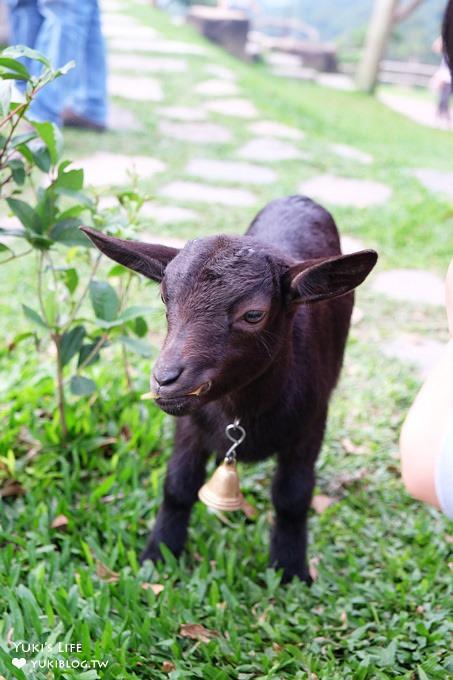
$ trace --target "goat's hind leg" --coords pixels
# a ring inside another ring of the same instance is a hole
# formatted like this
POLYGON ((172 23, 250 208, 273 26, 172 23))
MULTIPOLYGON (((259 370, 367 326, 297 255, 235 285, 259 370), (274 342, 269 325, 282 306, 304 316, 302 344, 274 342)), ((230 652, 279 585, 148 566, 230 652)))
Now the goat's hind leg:
POLYGON ((141 556, 141 563, 147 559, 154 561, 162 559, 160 544, 165 544, 178 557, 182 551, 186 541, 189 521, 192 508, 197 498, 198 491, 204 482, 206 462, 209 454, 202 447, 198 436, 189 423, 178 421, 173 454, 168 464, 164 486, 164 498, 147 545, 141 556))

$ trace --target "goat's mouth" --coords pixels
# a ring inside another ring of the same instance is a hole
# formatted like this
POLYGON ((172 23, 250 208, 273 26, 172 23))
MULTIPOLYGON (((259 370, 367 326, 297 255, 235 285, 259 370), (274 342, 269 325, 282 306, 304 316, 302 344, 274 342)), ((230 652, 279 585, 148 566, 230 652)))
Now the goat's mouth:
POLYGON ((161 391, 155 392, 149 392, 142 395, 140 399, 145 400, 152 399, 159 403, 159 405, 163 402, 177 402, 192 398, 193 397, 199 397, 207 393, 211 387, 211 380, 203 383, 196 388, 188 392, 183 394, 161 393, 161 391))

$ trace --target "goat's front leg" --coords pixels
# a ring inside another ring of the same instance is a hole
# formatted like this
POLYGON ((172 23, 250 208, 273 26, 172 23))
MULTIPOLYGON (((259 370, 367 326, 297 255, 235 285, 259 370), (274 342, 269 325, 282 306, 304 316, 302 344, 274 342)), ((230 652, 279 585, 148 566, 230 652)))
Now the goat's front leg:
POLYGON ((141 556, 141 561, 148 559, 155 561, 162 559, 160 544, 164 544, 178 557, 182 551, 187 537, 188 525, 192 508, 197 498, 198 491, 205 479, 205 469, 208 456, 208 452, 202 448, 198 432, 193 425, 184 418, 184 422, 178 420, 175 438, 174 450, 168 465, 164 487, 164 499, 158 513, 155 525, 149 539, 147 546, 141 556))
POLYGON ((295 576, 309 584, 313 581, 310 576, 306 557, 307 537, 307 516, 315 483, 314 468, 314 461, 310 463, 287 454, 278 456, 278 464, 272 487, 272 497, 276 513, 274 525, 271 534, 270 564, 274 567, 283 569, 283 582, 288 582, 295 576))

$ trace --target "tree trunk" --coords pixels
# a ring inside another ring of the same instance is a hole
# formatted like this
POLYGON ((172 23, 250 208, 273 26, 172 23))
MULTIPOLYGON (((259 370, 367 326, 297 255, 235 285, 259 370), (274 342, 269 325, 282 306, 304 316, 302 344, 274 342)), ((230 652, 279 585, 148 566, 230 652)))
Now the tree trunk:
POLYGON ((356 78, 357 86, 360 90, 370 93, 374 92, 378 79, 380 63, 384 55, 386 46, 392 29, 395 12, 399 0, 375 0, 371 20, 369 26, 365 45, 356 78))

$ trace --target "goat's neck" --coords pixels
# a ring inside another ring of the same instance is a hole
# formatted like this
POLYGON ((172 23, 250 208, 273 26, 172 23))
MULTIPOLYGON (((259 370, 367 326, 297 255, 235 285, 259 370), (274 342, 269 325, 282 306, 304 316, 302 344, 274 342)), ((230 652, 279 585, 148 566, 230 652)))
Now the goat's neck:
POLYGON ((244 387, 229 394, 222 404, 227 416, 231 418, 253 418, 266 412, 282 399, 288 387, 293 361, 292 345, 285 344, 265 371, 256 379, 244 387))

